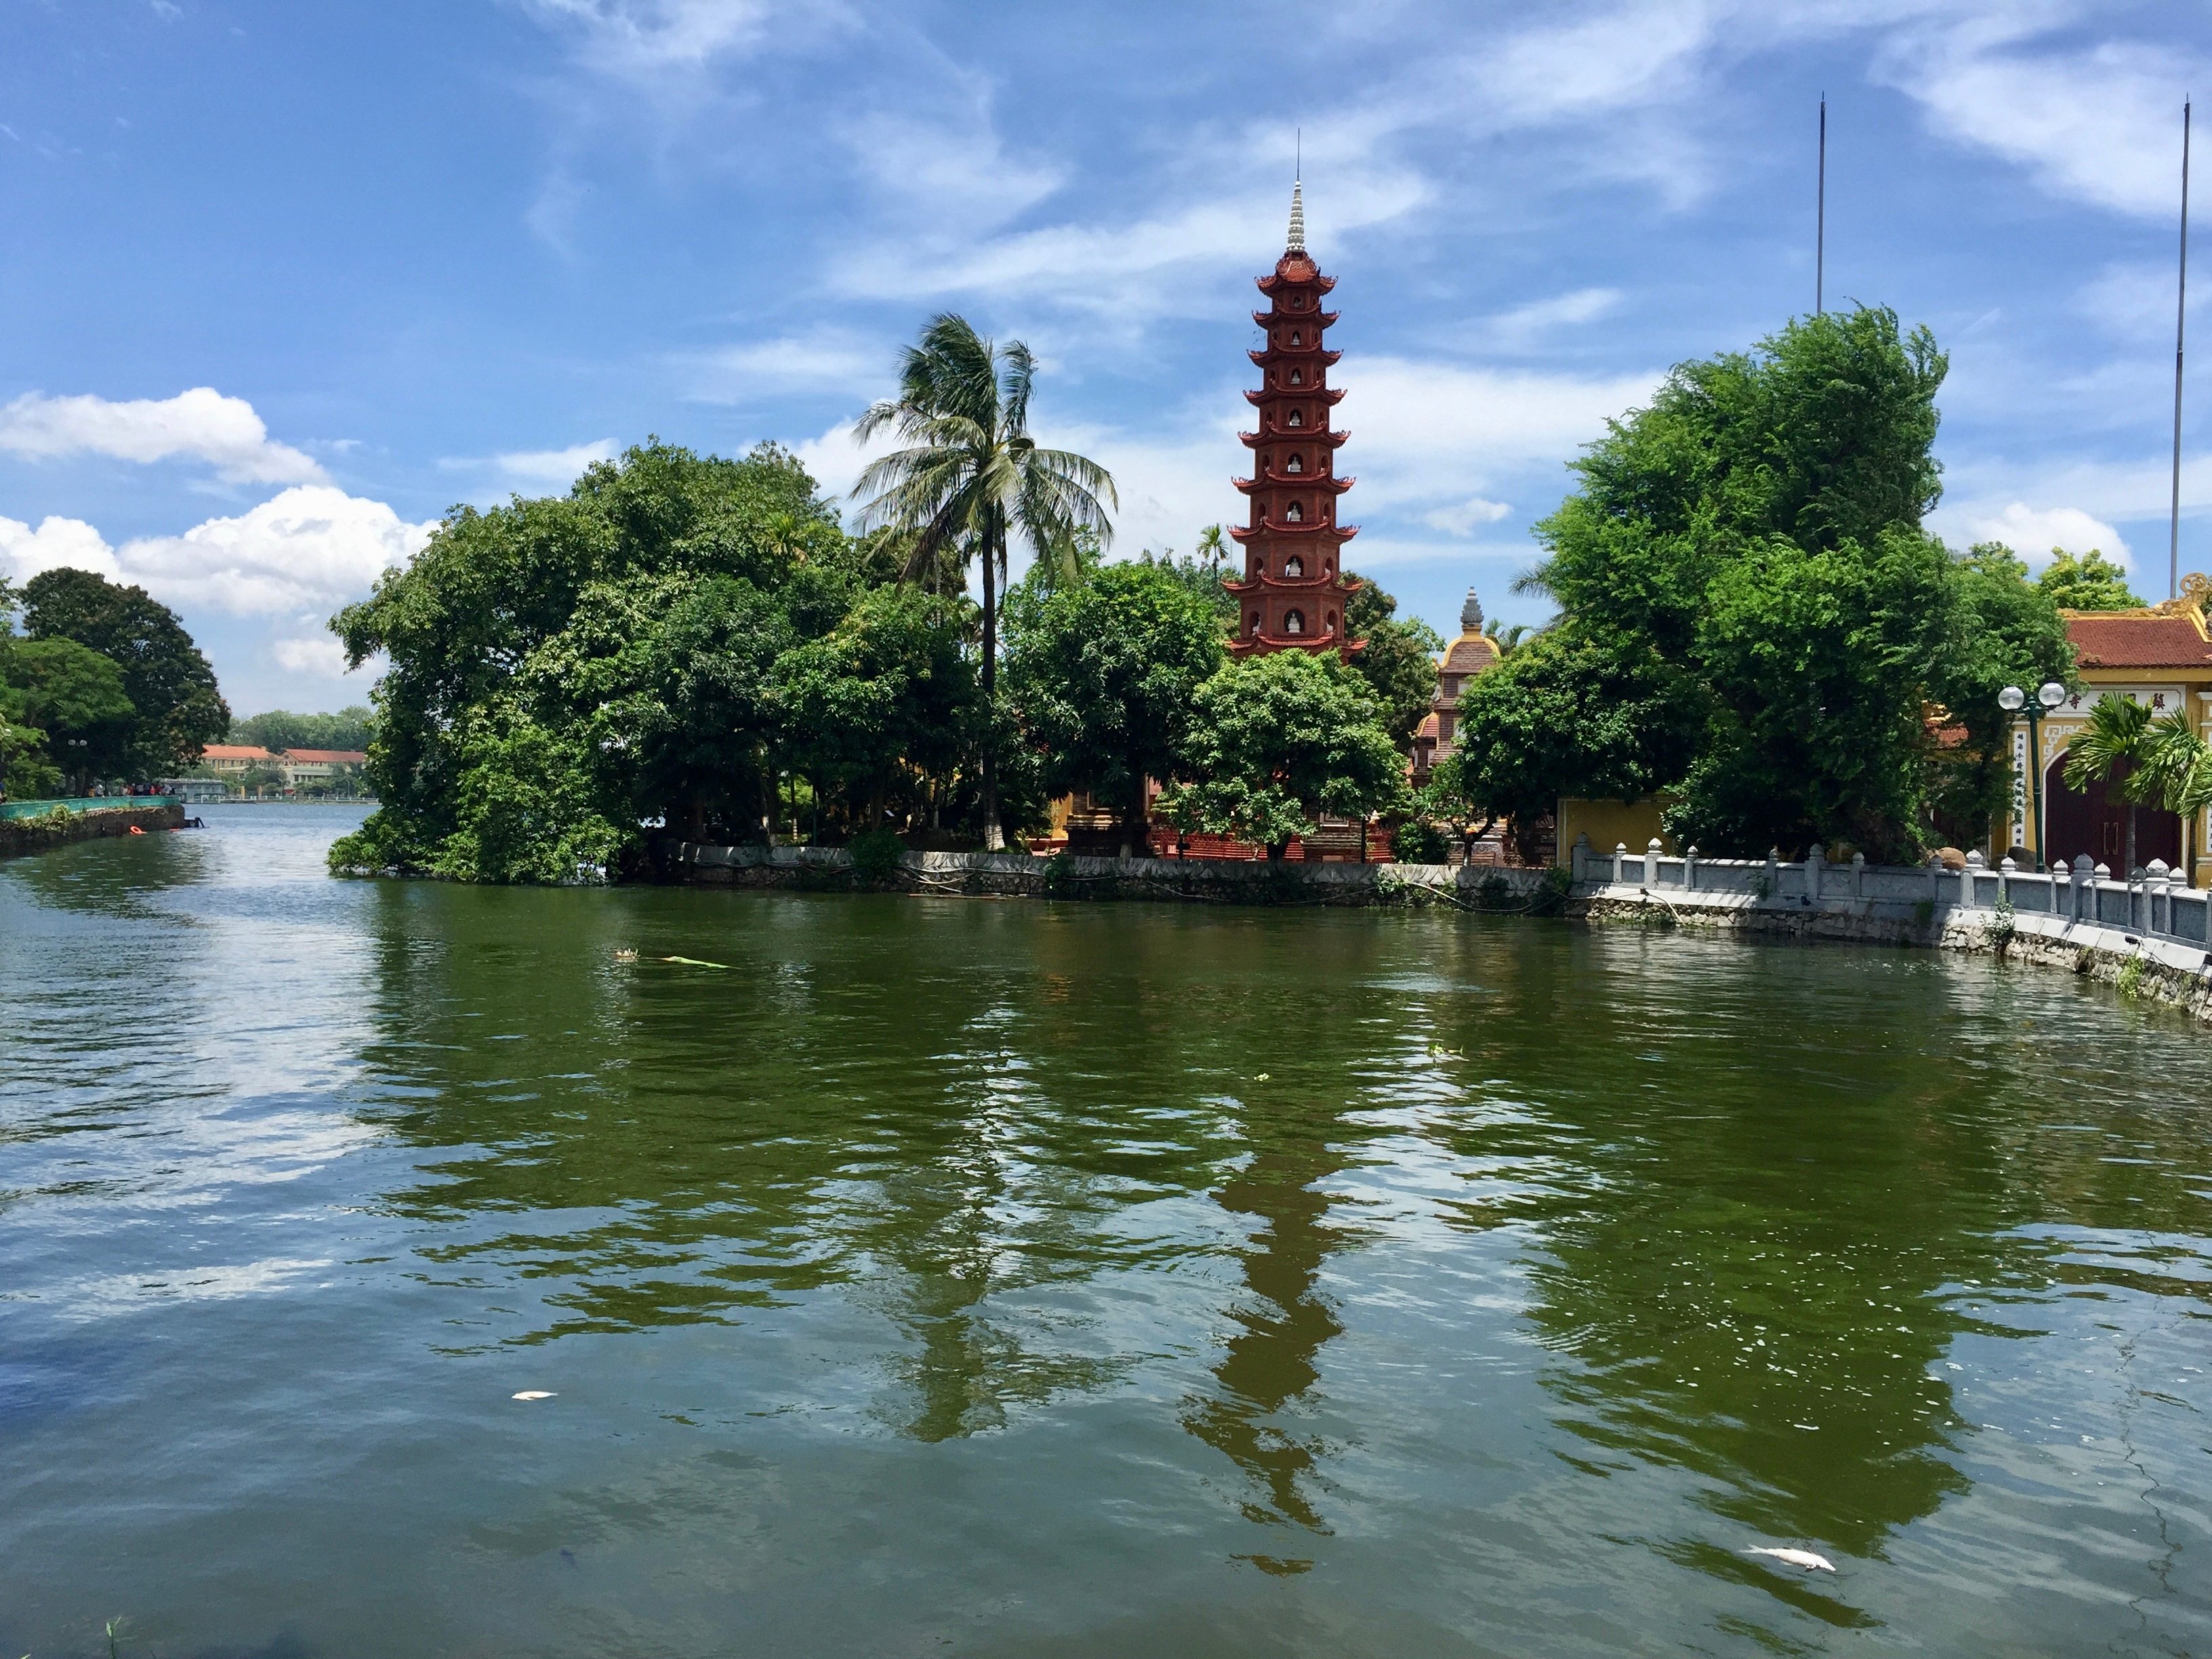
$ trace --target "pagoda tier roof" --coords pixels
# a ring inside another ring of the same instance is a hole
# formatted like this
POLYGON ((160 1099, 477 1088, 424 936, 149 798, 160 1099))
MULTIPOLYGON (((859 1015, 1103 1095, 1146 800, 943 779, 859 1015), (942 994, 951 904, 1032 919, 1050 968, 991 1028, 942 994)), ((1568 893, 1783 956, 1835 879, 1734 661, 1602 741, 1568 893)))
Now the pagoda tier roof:
POLYGON ((1321 330, 1326 330, 1338 320, 1340 313, 1333 312, 1303 313, 1278 311, 1256 311, 1251 313, 1255 323, 1265 329, 1285 320, 1302 325, 1310 323, 1321 330))
POLYGON ((1363 651, 1369 642, 1366 639, 1351 640, 1326 634, 1315 635, 1279 635, 1262 631, 1243 635, 1230 642, 1231 654, 1240 657, 1251 654, 1255 647, 1264 645, 1277 649, 1335 650, 1347 655, 1363 651))
POLYGON ((1256 450, 1261 443, 1275 443, 1296 441, 1322 441, 1333 447, 1341 447, 1350 435, 1350 429, 1333 429, 1324 427, 1293 428, 1274 428, 1261 434, 1239 432, 1240 441, 1256 450))
POLYGON ((1256 391, 1247 390, 1243 394, 1250 403, 1257 404, 1264 398, 1280 400, 1285 398, 1317 398, 1333 405, 1346 395, 1345 389, 1316 385, 1312 386, 1265 388, 1256 391))
POLYGON ((1345 580, 1339 574, 1322 573, 1312 576, 1295 577, 1268 575, 1237 581, 1224 580, 1224 590, 1243 597, 1267 591, 1293 590, 1302 592, 1312 592, 1324 589, 1337 590, 1346 595, 1361 585, 1358 578, 1345 580))
POLYGON ((1325 294, 1333 289, 1338 279, 1321 274, 1310 258, 1302 252, 1289 252, 1285 255, 1273 272, 1255 279, 1256 288, 1271 294, 1279 288, 1312 287, 1325 294))
POLYGON ((1267 535, 1294 537, 1302 539, 1332 537, 1340 541, 1347 541, 1358 533, 1358 526, 1344 526, 1317 521, 1311 524, 1282 524, 1263 515, 1260 526, 1230 527, 1228 534, 1240 543, 1248 542, 1255 536, 1267 535))
POLYGON ((1352 487, 1356 480, 1351 476, 1340 477, 1327 473, 1277 473, 1263 469, 1257 478, 1231 478, 1232 487, 1248 495, 1258 489, 1268 487, 1305 487, 1316 485, 1328 488, 1340 495, 1352 487))
POLYGON ((1322 350, 1316 348, 1297 347, 1271 348, 1260 350, 1248 350, 1248 356, 1256 365, 1266 366, 1274 362, 1295 360, 1300 363, 1316 360, 1323 367, 1332 366, 1340 360, 1342 352, 1335 349, 1322 350))

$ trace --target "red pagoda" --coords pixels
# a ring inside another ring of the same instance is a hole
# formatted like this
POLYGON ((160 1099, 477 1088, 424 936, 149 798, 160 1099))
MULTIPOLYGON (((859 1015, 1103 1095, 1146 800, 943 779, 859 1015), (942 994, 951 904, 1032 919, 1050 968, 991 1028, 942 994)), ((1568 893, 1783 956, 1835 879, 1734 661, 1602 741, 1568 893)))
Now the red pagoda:
POLYGON ((1238 601, 1243 616, 1232 651, 1240 657, 1288 648, 1350 653, 1365 642, 1349 639, 1345 620, 1348 599, 1359 584, 1341 575, 1340 549, 1358 531, 1340 524, 1336 501, 1354 482, 1334 475, 1334 453, 1349 434, 1329 428, 1329 411, 1344 393, 1327 386, 1327 370, 1341 355, 1323 348, 1323 332, 1338 317, 1319 307, 1335 280, 1321 274, 1304 247, 1302 185, 1294 185, 1286 250, 1271 274, 1256 279, 1272 309, 1252 313, 1267 335, 1265 348, 1249 354, 1264 375, 1261 388, 1244 394, 1258 410, 1258 432, 1239 434, 1255 454, 1255 477, 1232 481, 1251 501, 1249 525, 1230 532, 1246 549, 1245 580, 1224 583, 1238 601))

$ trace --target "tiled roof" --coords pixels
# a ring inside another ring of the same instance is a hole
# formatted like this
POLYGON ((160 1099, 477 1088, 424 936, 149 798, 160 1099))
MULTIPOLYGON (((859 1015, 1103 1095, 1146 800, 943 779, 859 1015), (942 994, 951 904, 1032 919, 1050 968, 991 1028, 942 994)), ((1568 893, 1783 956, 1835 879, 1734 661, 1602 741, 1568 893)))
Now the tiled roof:
POLYGON ((1423 718, 1416 731, 1416 738, 1435 739, 1439 736, 1441 726, 1438 714, 1432 712, 1423 718))
POLYGON ((284 750, 286 759, 294 762, 348 764, 365 764, 367 758, 365 752, 298 749, 284 750))
POLYGON ((275 762, 276 757, 265 748, 252 745, 209 744, 204 748, 202 758, 209 761, 218 760, 275 762))
POLYGON ((2212 647, 2195 614, 2107 613, 2069 612, 2065 618, 2069 635, 2083 668, 2212 668, 2212 647))
POLYGON ((1441 664, 1441 672, 1479 673, 1499 661, 1499 654, 1494 643, 1486 637, 1478 635, 1462 635, 1450 644, 1441 664))

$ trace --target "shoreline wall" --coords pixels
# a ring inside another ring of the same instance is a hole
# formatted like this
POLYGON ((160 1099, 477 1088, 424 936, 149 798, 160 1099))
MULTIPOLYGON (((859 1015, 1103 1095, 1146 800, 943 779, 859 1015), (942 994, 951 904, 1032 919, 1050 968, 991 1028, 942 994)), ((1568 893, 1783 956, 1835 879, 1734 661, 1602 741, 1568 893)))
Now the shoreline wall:
POLYGON ((181 804, 171 802, 160 805, 142 805, 70 813, 63 820, 47 817, 0 820, 0 858, 31 855, 80 841, 128 835, 134 827, 149 833, 184 828, 185 816, 181 804))
MULTIPOLYGON (((1499 914, 1555 914, 1593 926, 1643 926, 1801 942, 1837 942, 1991 955, 2087 976, 2212 1022, 2212 949, 2108 921, 2015 910, 2006 898, 1987 906, 1964 902, 1968 888, 1954 874, 1904 886, 1925 896, 1868 896, 1864 874, 1838 892, 1823 891, 1816 876, 1810 891, 1703 891, 1643 886, 1635 859, 1615 884, 1608 868, 1593 866, 1587 879, 1569 884, 1566 872, 1437 866, 1225 862, 908 851, 881 888, 917 894, 1276 905, 1451 908, 1499 914)), ((684 844, 677 846, 666 873, 676 880, 719 885, 848 891, 858 885, 848 852, 840 848, 684 844)))

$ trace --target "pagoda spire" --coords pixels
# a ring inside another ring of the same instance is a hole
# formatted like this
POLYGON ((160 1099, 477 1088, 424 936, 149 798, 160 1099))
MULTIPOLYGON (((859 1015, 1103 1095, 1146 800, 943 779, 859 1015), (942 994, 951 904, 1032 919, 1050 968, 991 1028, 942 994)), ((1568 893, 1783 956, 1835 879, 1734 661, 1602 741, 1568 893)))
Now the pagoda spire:
POLYGON ((1336 473, 1335 453, 1346 434, 1330 425, 1330 412, 1344 393, 1328 384, 1328 372, 1340 355, 1324 345, 1324 334, 1337 317, 1322 307, 1335 280, 1321 273, 1306 249, 1301 179, 1294 182, 1286 249, 1270 272, 1256 280, 1270 307, 1252 315, 1265 334, 1264 346, 1248 354, 1262 375, 1261 387, 1244 394, 1257 415, 1257 430, 1240 436, 1254 453, 1254 477, 1233 480, 1249 501, 1249 522, 1230 532, 1245 552, 1243 580, 1224 581, 1241 613, 1232 652, 1238 656, 1290 649, 1350 654, 1365 643, 1350 637, 1349 600, 1359 584, 1341 573, 1340 550, 1357 530, 1340 522, 1337 501, 1353 482, 1336 473))

